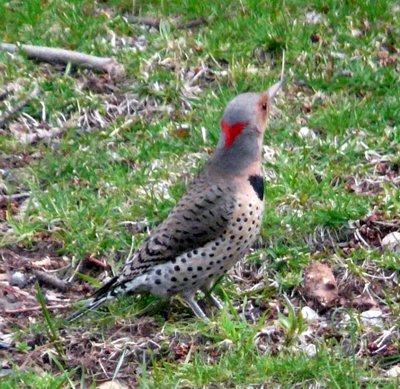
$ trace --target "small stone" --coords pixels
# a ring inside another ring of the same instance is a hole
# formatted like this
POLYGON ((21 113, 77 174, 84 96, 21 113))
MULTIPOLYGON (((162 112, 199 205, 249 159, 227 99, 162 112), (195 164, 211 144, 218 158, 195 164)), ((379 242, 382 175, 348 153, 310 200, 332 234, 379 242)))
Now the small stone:
POLYGON ((303 139, 309 139, 313 140, 317 137, 313 130, 312 130, 307 127, 301 127, 298 133, 299 137, 303 139))
POLYGON ((314 358, 317 353, 317 350, 315 345, 313 344, 307 344, 309 345, 305 346, 303 350, 306 355, 312 358, 313 356, 314 358))
POLYGON ((395 378, 400 377, 400 365, 396 365, 392 367, 386 372, 386 376, 393 378, 395 378))
POLYGON ((307 12, 306 15, 306 23, 312 25, 314 25, 320 23, 322 20, 322 15, 313 10, 314 11, 307 12))
POLYGON ((20 288, 22 288, 26 285, 27 281, 26 277, 22 272, 16 271, 11 276, 11 280, 10 282, 12 286, 16 286, 20 288))
POLYGON ((363 36, 363 32, 359 29, 355 28, 356 29, 351 29, 351 35, 354 37, 361 37, 363 36))
POLYGON ((226 351, 232 348, 233 344, 232 340, 228 339, 224 339, 223 341, 219 342, 219 347, 222 349, 220 350, 226 351))
POLYGON ((332 58, 341 59, 345 59, 346 57, 347 56, 343 53, 339 52, 331 52, 330 54, 332 58))
POLYGON ((397 232, 388 233, 382 240, 382 248, 385 250, 396 253, 400 253, 400 232, 395 231, 397 232))
POLYGON ((383 325, 382 316, 382 311, 378 309, 373 309, 366 311, 362 312, 360 316, 363 323, 367 325, 375 326, 380 327, 383 325))
POLYGON ((319 318, 319 317, 318 313, 311 308, 307 306, 306 306, 302 308, 301 311, 303 317, 306 322, 311 323, 318 320, 319 318))

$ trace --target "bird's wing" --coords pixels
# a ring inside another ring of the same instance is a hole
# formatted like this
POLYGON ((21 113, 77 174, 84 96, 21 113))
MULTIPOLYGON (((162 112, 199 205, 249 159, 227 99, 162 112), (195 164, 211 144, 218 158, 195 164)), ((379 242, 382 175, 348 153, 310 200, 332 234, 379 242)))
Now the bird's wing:
POLYGON ((126 264, 118 280, 118 284, 126 279, 130 279, 144 272, 155 265, 171 260, 182 253, 202 247, 208 242, 214 240, 224 232, 233 212, 235 206, 234 191, 230 185, 216 184, 211 185, 205 180, 199 179, 191 185, 186 193, 164 221, 151 232, 150 236, 126 264))

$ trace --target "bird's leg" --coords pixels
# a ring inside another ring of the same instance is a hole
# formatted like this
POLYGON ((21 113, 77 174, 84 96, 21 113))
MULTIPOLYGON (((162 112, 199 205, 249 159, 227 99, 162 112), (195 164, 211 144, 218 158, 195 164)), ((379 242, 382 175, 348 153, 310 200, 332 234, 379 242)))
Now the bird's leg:
POLYGON ((201 319, 207 321, 208 319, 206 315, 203 311, 198 304, 195 299, 195 295, 193 294, 186 294, 182 295, 183 300, 188 304, 196 316, 201 319))
POLYGON ((215 284, 214 284, 211 282, 209 282, 209 283, 202 287, 201 289, 205 295, 206 299, 216 307, 217 309, 222 310, 224 306, 223 305, 222 301, 212 293, 212 290, 215 284))
POLYGON ((217 309, 222 310, 224 307, 222 301, 217 297, 214 294, 210 293, 206 295, 206 299, 216 307, 217 309))

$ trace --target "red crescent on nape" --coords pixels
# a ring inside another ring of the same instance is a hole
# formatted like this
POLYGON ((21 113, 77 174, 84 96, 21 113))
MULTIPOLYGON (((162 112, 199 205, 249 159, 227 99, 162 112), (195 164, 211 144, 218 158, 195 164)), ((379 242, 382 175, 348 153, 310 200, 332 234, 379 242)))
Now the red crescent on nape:
POLYGON ((232 145, 236 138, 248 124, 248 122, 238 122, 232 125, 229 125, 226 121, 222 120, 221 123, 221 127, 224 134, 225 140, 224 148, 228 148, 232 145))

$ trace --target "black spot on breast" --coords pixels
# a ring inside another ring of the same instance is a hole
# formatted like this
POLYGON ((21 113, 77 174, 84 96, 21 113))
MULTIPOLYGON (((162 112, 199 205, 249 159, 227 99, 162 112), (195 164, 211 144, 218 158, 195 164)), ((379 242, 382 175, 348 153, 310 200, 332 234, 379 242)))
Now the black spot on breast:
POLYGON ((264 181, 262 176, 258 175, 253 175, 248 177, 248 179, 250 183, 257 195, 260 200, 263 200, 264 194, 264 181))

